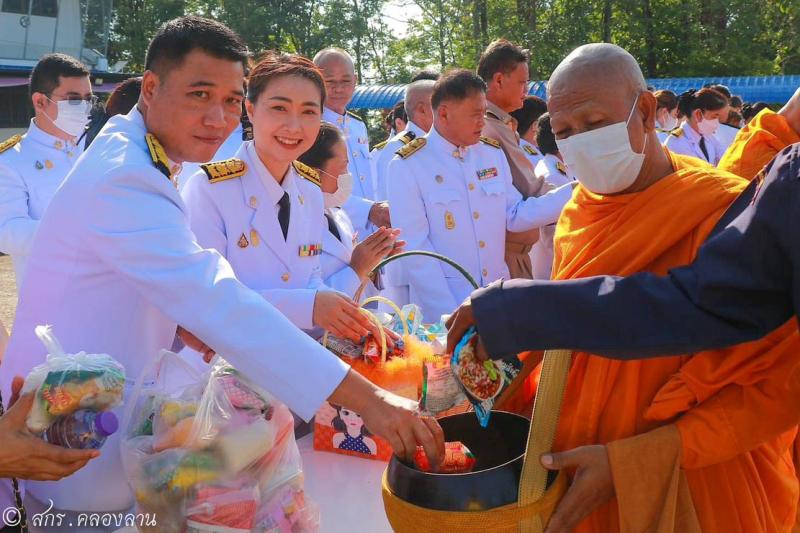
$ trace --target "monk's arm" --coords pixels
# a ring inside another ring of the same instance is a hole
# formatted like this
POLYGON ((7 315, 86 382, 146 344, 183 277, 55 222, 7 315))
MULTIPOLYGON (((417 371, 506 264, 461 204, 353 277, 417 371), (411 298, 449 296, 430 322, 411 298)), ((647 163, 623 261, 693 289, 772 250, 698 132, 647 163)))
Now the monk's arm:
POLYGON ((674 270, 662 278, 645 272, 626 278, 606 276, 556 282, 514 280, 495 283, 472 294, 472 306, 476 324, 487 351, 495 358, 507 357, 522 351, 561 348, 582 350, 621 359, 631 359, 664 354, 678 354, 731 345, 762 337, 791 318, 800 298, 800 143, 785 149, 770 165, 763 183, 753 182, 744 193, 752 202, 737 201, 733 208, 741 211, 723 216, 727 226, 719 230, 701 247, 694 263, 674 270))

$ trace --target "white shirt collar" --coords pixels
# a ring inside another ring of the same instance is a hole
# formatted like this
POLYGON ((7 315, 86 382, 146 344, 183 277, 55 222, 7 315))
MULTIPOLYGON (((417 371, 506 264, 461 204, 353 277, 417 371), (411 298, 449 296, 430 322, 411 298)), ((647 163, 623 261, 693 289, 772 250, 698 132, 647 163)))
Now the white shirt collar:
POLYGON ((34 118, 32 118, 28 129, 26 133, 25 138, 49 147, 61 150, 68 148, 72 151, 77 148, 76 139, 66 141, 60 138, 50 134, 41 129, 36 123, 34 118))
POLYGON ((408 121, 407 126, 405 131, 409 131, 413 133, 418 137, 424 136, 428 133, 421 128, 412 121, 408 121))
MULTIPOLYGON (((143 116, 138 108, 138 105, 134 105, 130 112, 124 117, 134 124, 142 133, 141 142, 144 142, 144 136, 148 133, 143 116)), ((182 163, 176 162, 170 158, 168 154, 167 155, 168 165, 172 180, 175 180, 177 176, 182 170, 182 163)), ((113 117, 109 120, 112 120, 117 117, 113 117)))
POLYGON ((322 119, 334 124, 340 128, 347 124, 350 118, 346 113, 342 115, 324 106, 322 119))
POLYGON ((459 147, 447 140, 437 131, 434 125, 426 136, 427 141, 433 148, 441 153, 446 153, 452 156, 463 160, 467 153, 468 153, 469 147, 459 147))
POLYGON ((279 184, 266 167, 258 155, 255 148, 254 141, 246 141, 244 146, 253 168, 266 191, 268 197, 272 204, 277 205, 284 193, 291 190, 291 186, 294 179, 293 167, 290 165, 289 169, 281 184, 279 184))

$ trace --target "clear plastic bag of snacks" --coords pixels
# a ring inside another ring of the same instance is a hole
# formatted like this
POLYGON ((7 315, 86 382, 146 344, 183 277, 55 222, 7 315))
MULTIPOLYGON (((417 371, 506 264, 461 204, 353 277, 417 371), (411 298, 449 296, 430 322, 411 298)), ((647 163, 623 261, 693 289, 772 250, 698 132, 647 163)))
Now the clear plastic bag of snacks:
POLYGON ((108 354, 88 354, 84 351, 74 354, 66 354, 55 336, 51 326, 37 326, 34 331, 48 351, 46 361, 32 369, 25 380, 22 393, 35 392, 35 399, 26 421, 27 428, 36 433, 42 433, 58 419, 71 415, 79 410, 105 411, 115 407, 122 402, 125 383, 125 368, 108 354))
POLYGON ((138 380, 123 425, 126 429, 122 447, 123 461, 141 512, 156 514, 159 530, 192 531, 240 531, 298 533, 317 531, 319 511, 304 496, 301 462, 294 436, 294 422, 289 409, 218 357, 206 372, 199 371, 175 353, 162 351, 157 360, 138 380))

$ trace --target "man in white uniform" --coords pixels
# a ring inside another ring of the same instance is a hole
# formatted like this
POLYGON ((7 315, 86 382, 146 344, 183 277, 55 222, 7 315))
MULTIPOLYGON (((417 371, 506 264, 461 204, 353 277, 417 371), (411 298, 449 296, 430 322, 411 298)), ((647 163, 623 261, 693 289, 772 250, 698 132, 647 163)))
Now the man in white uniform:
MULTIPOLYGON (((15 322, 2 373, 3 393, 8 392, 10 376, 23 375, 45 359, 44 349, 32 333, 36 324, 51 323, 67 352, 109 353, 121 362, 132 380, 159 350, 171 346, 178 323, 194 334, 193 347, 202 341, 307 420, 326 399, 359 412, 372 433, 387 437, 399 455, 410 458, 417 443, 425 445, 434 461, 443 456, 443 434, 434 420, 417 416, 414 404, 375 387, 291 324, 281 313, 235 278, 231 267, 217 252, 201 248, 187 225, 187 210, 172 180, 182 161, 208 161, 239 121, 246 46, 236 34, 216 21, 187 16, 167 23, 155 35, 148 51, 139 104, 127 115, 112 118, 55 195, 32 249, 28 281, 23 285, 15 322)), ((126 512, 135 501, 120 464, 118 433, 107 441, 100 456, 76 474, 56 483, 38 482, 28 484, 30 512, 44 510, 52 498, 55 512, 65 512, 68 518, 81 511, 126 512)), ((80 531, 72 526, 61 531, 80 531)))
POLYGON ((63 54, 50 54, 43 57, 32 70, 30 81, 31 100, 35 114, 26 133, 14 136, 0 144, 0 251, 11 256, 14 264, 17 286, 21 286, 27 258, 40 221, 55 192, 82 152, 82 143, 76 143, 89 120, 89 113, 96 99, 93 95, 88 69, 76 59, 63 54))
MULTIPOLYGON (((501 278, 508 278, 509 273, 504 257, 506 231, 522 231, 547 225, 556 221, 564 204, 571 196, 573 185, 569 184, 538 197, 524 199, 513 185, 508 163, 498 141, 481 136, 486 108, 486 84, 475 74, 466 70, 456 70, 442 76, 436 83, 432 98, 434 125, 428 135, 414 141, 400 150, 389 166, 389 195, 396 226, 401 229, 409 250, 424 249, 442 254, 456 261, 482 286, 501 278)), ((420 305, 426 321, 434 322, 469 295, 472 289, 462 275, 454 269, 429 258, 407 259, 402 272, 411 302, 420 305)))
POLYGON ((369 148, 369 138, 366 124, 356 115, 345 110, 352 99, 357 82, 353 60, 346 51, 336 48, 327 48, 317 53, 313 61, 323 73, 327 91, 327 97, 322 119, 335 125, 343 132, 348 149, 349 164, 348 169, 353 179, 353 190, 344 207, 357 231, 363 232, 375 226, 391 226, 387 202, 376 201, 377 183, 369 148))

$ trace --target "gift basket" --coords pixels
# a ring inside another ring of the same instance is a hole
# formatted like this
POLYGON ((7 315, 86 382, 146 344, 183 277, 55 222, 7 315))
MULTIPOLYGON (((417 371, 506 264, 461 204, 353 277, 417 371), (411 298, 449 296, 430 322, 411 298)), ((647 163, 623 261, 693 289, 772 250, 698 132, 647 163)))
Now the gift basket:
POLYGON ((304 495, 300 455, 294 438, 293 417, 287 408, 218 356, 207 371, 199 371, 177 354, 163 350, 137 382, 123 422, 125 433, 122 446, 123 463, 135 493, 138 511, 155 515, 159 531, 296 533, 317 531, 319 522, 318 510, 304 495))
POLYGON ((485 424, 470 412, 439 418, 446 440, 463 442, 473 455, 475 462, 467 472, 456 474, 427 472, 418 465, 406 465, 393 456, 384 475, 382 492, 388 520, 396 533, 414 533, 420 531, 460 531, 472 533, 496 532, 505 533, 517 532, 542 533, 558 503, 568 488, 565 474, 547 471, 539 462, 539 456, 551 451, 571 358, 571 351, 555 350, 545 354, 531 422, 519 415, 495 410, 485 424))
MULTIPOLYGON (((359 345, 347 340, 333 337, 326 332, 322 339, 322 344, 373 383, 398 395, 417 400, 428 380, 423 378, 426 368, 449 366, 441 355, 444 350, 446 330, 441 322, 425 324, 418 307, 411 305, 401 309, 388 299, 378 296, 360 300, 367 283, 359 287, 353 299, 361 304, 362 310, 371 321, 380 326, 380 338, 368 338, 364 344, 359 345), (384 317, 362 308, 373 301, 385 304, 395 312, 394 316, 384 317), (383 326, 402 335, 402 341, 397 343, 393 351, 388 351, 383 326)), ((370 433, 358 414, 341 406, 325 403, 316 414, 314 425, 314 449, 366 458, 388 461, 392 455, 391 447, 387 441, 370 433)), ((376 267, 375 271, 390 263, 411 256, 426 256, 449 264, 462 274, 475 289, 479 287, 470 274, 454 261, 442 255, 426 251, 408 251, 385 259, 376 267)), ((442 401, 450 408, 466 399, 463 395, 458 396, 459 390, 451 388, 457 394, 442 401)), ((448 367, 445 376, 451 372, 448 367)))

